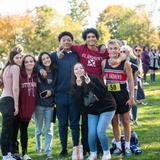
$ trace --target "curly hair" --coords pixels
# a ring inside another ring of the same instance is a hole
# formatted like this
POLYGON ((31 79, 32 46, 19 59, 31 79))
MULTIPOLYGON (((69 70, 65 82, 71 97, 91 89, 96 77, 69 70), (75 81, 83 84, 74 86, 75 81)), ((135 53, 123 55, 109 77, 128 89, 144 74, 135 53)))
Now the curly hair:
POLYGON ((71 33, 67 31, 63 31, 65 32, 61 32, 58 36, 59 43, 61 39, 63 36, 69 36, 72 40, 72 42, 74 38, 73 37, 72 33, 71 33))
POLYGON ((99 38, 99 34, 98 30, 97 30, 94 28, 87 28, 87 29, 83 31, 82 36, 83 40, 86 40, 88 34, 91 33, 93 33, 96 37, 98 41, 99 38))

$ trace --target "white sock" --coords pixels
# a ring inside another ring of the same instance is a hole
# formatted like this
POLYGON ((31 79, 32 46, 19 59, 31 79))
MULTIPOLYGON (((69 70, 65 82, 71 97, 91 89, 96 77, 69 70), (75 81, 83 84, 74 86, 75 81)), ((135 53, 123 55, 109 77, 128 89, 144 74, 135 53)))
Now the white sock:
POLYGON ((96 150, 95 152, 90 152, 90 156, 91 154, 96 156, 97 154, 96 150))
POLYGON ((125 148, 131 149, 130 148, 130 142, 125 141, 125 148))
POLYGON ((103 151, 103 154, 107 155, 111 153, 110 152, 108 149, 107 151, 103 151))
POLYGON ((122 150, 121 143, 121 141, 120 141, 116 142, 117 149, 118 147, 121 151, 122 150))

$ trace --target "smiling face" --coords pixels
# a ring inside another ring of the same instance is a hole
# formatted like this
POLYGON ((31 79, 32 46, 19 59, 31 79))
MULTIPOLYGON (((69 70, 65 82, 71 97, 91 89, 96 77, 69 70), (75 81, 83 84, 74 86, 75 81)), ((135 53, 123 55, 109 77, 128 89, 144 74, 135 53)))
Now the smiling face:
POLYGON ((128 57, 129 56, 129 52, 125 47, 121 47, 120 50, 121 55, 122 53, 126 55, 128 57))
POLYGON ((88 46, 96 46, 97 42, 97 39, 95 34, 93 33, 88 33, 86 38, 86 42, 88 46))
POLYGON ((112 43, 108 45, 108 50, 110 59, 111 58, 115 58, 119 57, 120 53, 120 48, 118 44, 116 43, 112 43))
POLYGON ((141 54, 142 49, 138 46, 136 47, 135 47, 133 51, 135 55, 136 56, 140 56, 141 54))
POLYGON ((77 77, 83 77, 85 75, 85 71, 83 66, 81 65, 83 64, 78 63, 76 65, 75 63, 74 70, 74 75, 77 77))
POLYGON ((32 71, 33 70, 35 66, 35 62, 33 58, 31 56, 27 56, 26 58, 25 56, 24 63, 25 70, 30 71, 32 71))
POLYGON ((41 58, 42 62, 42 63, 44 66, 45 67, 50 67, 51 63, 51 59, 50 58, 47 54, 43 54, 41 58))
POLYGON ((14 64, 15 64, 20 66, 22 62, 22 55, 20 54, 16 54, 13 59, 14 64))
POLYGON ((60 40, 60 46, 65 50, 70 50, 71 47, 73 42, 70 36, 67 35, 63 36, 60 40))

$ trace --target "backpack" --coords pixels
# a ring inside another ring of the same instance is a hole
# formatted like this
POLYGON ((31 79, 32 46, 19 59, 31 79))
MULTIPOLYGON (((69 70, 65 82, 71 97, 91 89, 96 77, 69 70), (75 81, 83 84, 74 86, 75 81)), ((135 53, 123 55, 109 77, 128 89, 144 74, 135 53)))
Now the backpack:
MULTIPOLYGON (((142 151, 139 147, 139 143, 137 133, 135 131, 131 131, 130 146, 130 148, 133 153, 138 154, 142 153, 142 151)), ((124 154, 125 150, 125 136, 123 135, 121 135, 121 143, 122 151, 124 154)), ((114 137, 112 140, 112 148, 110 149, 111 155, 113 152, 116 148, 116 142, 114 137)))

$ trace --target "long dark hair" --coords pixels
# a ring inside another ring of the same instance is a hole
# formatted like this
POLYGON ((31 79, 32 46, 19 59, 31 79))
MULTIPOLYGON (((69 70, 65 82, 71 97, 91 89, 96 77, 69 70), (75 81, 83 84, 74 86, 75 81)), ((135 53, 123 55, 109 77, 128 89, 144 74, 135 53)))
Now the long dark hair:
POLYGON ((13 61, 15 60, 13 60, 16 55, 21 54, 19 52, 15 51, 11 51, 9 55, 8 60, 4 67, 2 71, 2 74, 0 75, 3 75, 3 73, 6 67, 10 65, 18 65, 13 61))
POLYGON ((35 57, 29 54, 27 55, 26 55, 23 57, 21 66, 21 70, 25 71, 25 60, 27 57, 31 57, 34 61, 35 65, 33 69, 33 72, 31 73, 36 73, 36 62, 35 57))
POLYGON ((155 52, 155 54, 157 50, 155 46, 153 44, 150 49, 151 52, 155 52), (154 48, 154 49, 151 48, 155 47, 154 48))
MULTIPOLYGON (((42 61, 42 56, 46 54, 47 55, 48 55, 51 61, 51 65, 50 65, 49 69, 52 73, 53 84, 54 82, 55 84, 57 77, 57 69, 52 59, 51 55, 47 52, 44 52, 40 53, 40 54, 38 58, 38 64, 43 67, 44 70, 46 70, 46 69, 42 61)), ((38 75, 42 81, 48 82, 47 81, 47 79, 42 76, 41 76, 40 72, 38 75)))
POLYGON ((15 64, 16 65, 14 61, 15 60, 13 60, 16 55, 21 54, 19 52, 15 51, 11 51, 9 55, 7 63, 6 62, 5 69, 8 65, 12 65, 15 64))
MULTIPOLYGON (((79 64, 83 66, 83 68, 84 68, 83 64, 79 62, 78 62, 74 65, 72 69, 71 85, 74 87, 78 86, 76 85, 76 77, 74 73, 74 67, 75 67, 75 65, 79 64)), ((82 78, 82 84, 84 84, 84 78, 82 78)), ((84 69, 85 70, 85 69, 84 69)))

